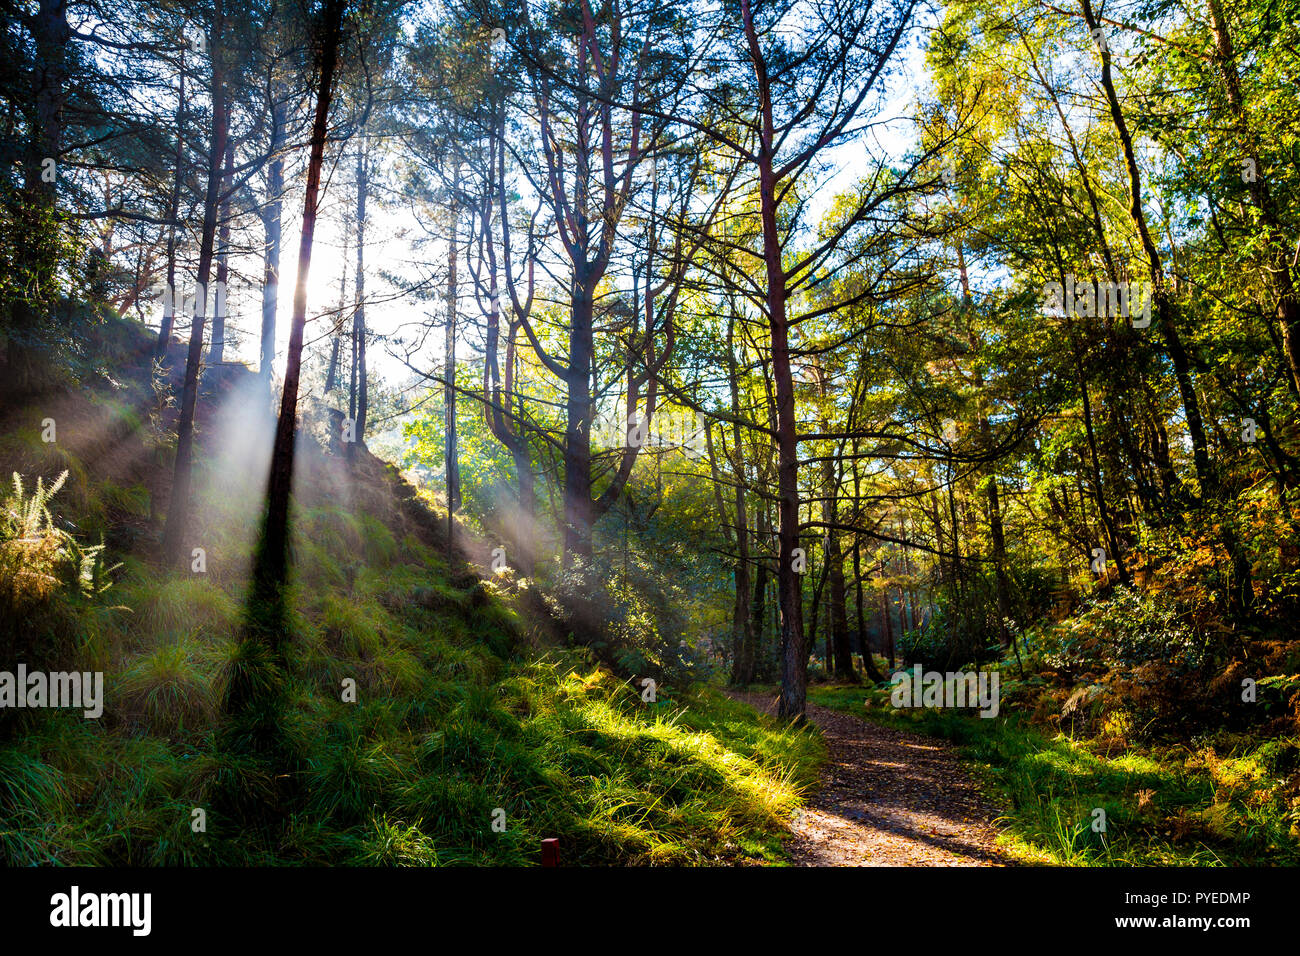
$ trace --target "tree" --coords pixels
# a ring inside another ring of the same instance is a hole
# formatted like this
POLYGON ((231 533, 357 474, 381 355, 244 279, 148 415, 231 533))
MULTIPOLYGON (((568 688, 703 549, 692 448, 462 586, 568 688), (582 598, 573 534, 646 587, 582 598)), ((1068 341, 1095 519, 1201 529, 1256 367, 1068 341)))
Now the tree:
POLYGON ((697 127, 735 157, 735 161, 752 174, 752 189, 757 195, 761 242, 759 252, 765 276, 759 305, 766 319, 774 390, 779 549, 776 563, 783 666, 779 712, 785 719, 802 720, 806 696, 806 647, 800 622, 802 599, 795 552, 800 543, 799 444, 794 372, 800 352, 792 337, 801 323, 867 299, 865 291, 791 316, 791 300, 829 265, 854 231, 868 219, 872 211, 909 190, 905 179, 891 181, 876 189, 865 189, 832 227, 809 248, 797 251, 792 242, 806 213, 807 175, 830 149, 860 137, 858 119, 910 24, 914 3, 894 4, 885 11, 828 5, 804 26, 797 5, 785 3, 756 7, 748 0, 738 0, 737 7, 726 6, 709 25, 710 34, 737 68, 720 77, 720 86, 710 99, 720 113, 697 127), (738 70, 741 64, 750 72, 747 81, 738 70))
POLYGON ((294 464, 298 398, 307 307, 308 281, 315 230, 322 161, 329 134, 328 122, 346 0, 326 0, 320 19, 320 69, 310 146, 298 259, 298 266, 285 377, 271 460, 266 509, 261 538, 255 558, 251 583, 254 608, 273 603, 287 581, 289 508, 294 464))
POLYGON ((227 150, 230 116, 226 92, 226 18, 222 0, 214 0, 208 47, 211 65, 211 138, 208 150, 207 184, 194 298, 194 307, 177 432, 177 447, 172 487, 162 544, 162 560, 166 566, 177 567, 188 562, 187 536, 191 507, 191 490, 194 449, 194 427, 208 298, 208 283, 214 254, 222 176, 222 164, 227 150))

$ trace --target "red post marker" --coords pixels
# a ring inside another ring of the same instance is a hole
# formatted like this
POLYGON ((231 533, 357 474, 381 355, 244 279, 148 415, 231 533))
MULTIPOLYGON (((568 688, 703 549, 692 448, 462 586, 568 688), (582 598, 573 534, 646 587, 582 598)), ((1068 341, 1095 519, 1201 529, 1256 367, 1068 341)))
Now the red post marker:
POLYGON ((548 838, 542 840, 542 867, 558 867, 558 838, 548 838))

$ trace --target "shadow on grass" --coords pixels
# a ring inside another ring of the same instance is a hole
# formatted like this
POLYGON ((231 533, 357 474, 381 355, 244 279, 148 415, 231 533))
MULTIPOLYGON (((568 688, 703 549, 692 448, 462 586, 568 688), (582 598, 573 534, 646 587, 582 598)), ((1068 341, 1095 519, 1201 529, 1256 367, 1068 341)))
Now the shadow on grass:
POLYGON ((228 665, 225 696, 216 742, 221 767, 214 796, 217 811, 242 825, 268 831, 283 825, 300 794, 298 783, 303 766, 303 750, 288 731, 289 665, 286 652, 290 634, 285 582, 273 580, 273 567, 285 568, 285 556, 268 562, 266 535, 264 529, 255 553, 252 578, 236 649, 228 665))

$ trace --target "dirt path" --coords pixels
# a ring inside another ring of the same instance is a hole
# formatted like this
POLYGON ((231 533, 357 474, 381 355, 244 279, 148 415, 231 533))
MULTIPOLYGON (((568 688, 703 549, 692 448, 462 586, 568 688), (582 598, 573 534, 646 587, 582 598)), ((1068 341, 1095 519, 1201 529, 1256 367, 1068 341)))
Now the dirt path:
MULTIPOLYGON (((878 725, 841 712, 809 704, 807 717, 822 730, 830 754, 821 787, 809 797, 792 822, 792 841, 788 846, 796 866, 1001 866, 1009 862, 995 844, 997 832, 990 822, 997 814, 958 763, 953 753, 938 741, 878 725)), ((735 693, 733 697, 769 714, 775 713, 775 700, 768 695, 735 693)))

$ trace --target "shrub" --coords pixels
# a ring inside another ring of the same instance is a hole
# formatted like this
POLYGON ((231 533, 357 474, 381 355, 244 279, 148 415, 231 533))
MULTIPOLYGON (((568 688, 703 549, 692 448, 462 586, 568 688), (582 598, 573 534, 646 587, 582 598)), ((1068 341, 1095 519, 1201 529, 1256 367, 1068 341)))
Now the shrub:
POLYGON ((9 616, 24 614, 48 601, 58 592, 65 589, 93 596, 107 588, 102 560, 103 545, 83 548, 72 535, 57 527, 48 506, 50 501, 65 483, 69 472, 65 471, 47 488, 39 476, 34 490, 27 494, 20 474, 13 474, 12 492, 0 505, 0 600, 9 616))
POLYGON ((688 681, 704 677, 703 665, 693 650, 680 639, 688 630, 688 623, 679 609, 680 604, 647 564, 637 557, 625 564, 577 563, 558 577, 548 602, 569 628, 576 642, 591 649, 600 659, 624 674, 688 681))

